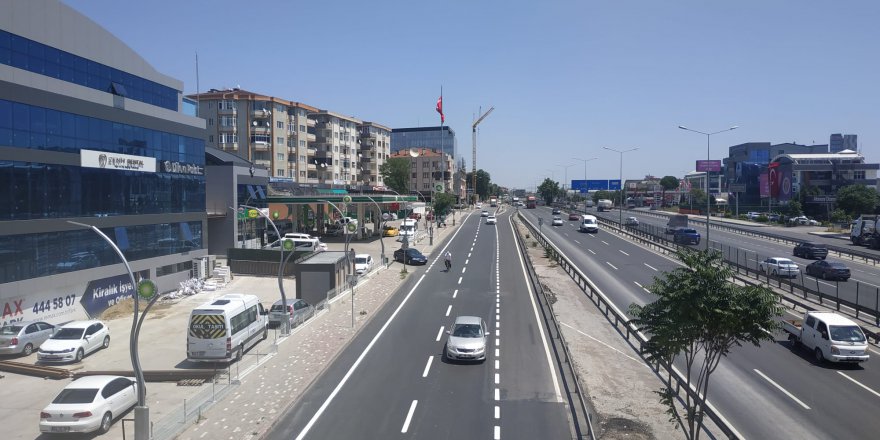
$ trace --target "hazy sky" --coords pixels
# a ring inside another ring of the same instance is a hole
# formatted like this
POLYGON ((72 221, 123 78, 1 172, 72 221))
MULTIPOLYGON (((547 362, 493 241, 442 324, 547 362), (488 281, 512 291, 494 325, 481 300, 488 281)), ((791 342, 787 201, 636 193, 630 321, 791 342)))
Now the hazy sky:
POLYGON ((471 166, 471 124, 479 109, 496 109, 480 126, 477 165, 491 174, 494 183, 526 188, 551 175, 560 182, 568 164, 568 179, 583 179, 584 166, 571 157, 589 158, 587 179, 618 178, 619 155, 601 148, 640 148, 625 155, 624 178, 683 174, 694 169, 694 160, 706 158, 706 137, 678 129, 679 124, 706 132, 738 125, 740 129, 712 136, 712 159, 725 157, 729 146, 750 141, 827 143, 830 133, 858 134, 860 147, 870 162, 879 161, 876 144, 880 138, 880 4, 877 0, 597 1, 408 0, 388 1, 169 1, 65 0, 70 5, 120 38, 161 72, 184 81, 186 94, 196 92, 195 53, 199 52, 200 90, 235 86, 396 127, 428 126, 439 123, 434 107, 442 84, 447 124, 457 132, 459 151, 471 166))

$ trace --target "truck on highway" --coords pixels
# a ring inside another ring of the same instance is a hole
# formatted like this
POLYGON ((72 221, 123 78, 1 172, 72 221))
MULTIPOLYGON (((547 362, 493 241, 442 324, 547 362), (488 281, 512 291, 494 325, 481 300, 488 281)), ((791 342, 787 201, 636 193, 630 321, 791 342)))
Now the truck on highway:
POLYGON ((666 234, 674 234, 677 230, 689 227, 688 226, 688 215, 678 214, 670 216, 665 230, 666 234))
POLYGON ((535 209, 536 207, 536 197, 534 196, 528 196, 526 202, 526 208, 529 209, 535 209))
POLYGON ((792 349, 802 346, 813 352, 817 362, 829 361, 837 363, 858 363, 869 360, 867 339, 861 328, 851 320, 841 315, 831 312, 807 311, 802 320, 783 321, 783 328, 792 344, 792 349))
POLYGON ((600 213, 601 212, 613 209, 613 203, 611 200, 605 199, 599 199, 597 205, 597 209, 600 213))
POLYGON ((490 207, 497 207, 497 198, 494 198, 494 197, 490 199, 490 207))
POLYGON ((880 240, 878 240, 878 232, 876 229, 876 224, 878 217, 875 215, 862 215, 852 223, 850 238, 853 244, 867 246, 871 248, 876 248, 880 247, 880 240))

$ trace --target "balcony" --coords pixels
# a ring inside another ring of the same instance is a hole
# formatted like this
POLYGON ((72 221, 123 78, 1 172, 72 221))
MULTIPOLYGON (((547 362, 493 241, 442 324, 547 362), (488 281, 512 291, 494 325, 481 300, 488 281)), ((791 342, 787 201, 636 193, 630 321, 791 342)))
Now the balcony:
POLYGON ((315 127, 317 123, 317 122, 315 119, 307 118, 307 126, 311 127, 315 127))
POLYGON ((317 149, 312 147, 309 147, 306 149, 308 157, 309 156, 313 156, 317 154, 317 149))
POLYGON ((313 163, 308 163, 307 165, 307 169, 312 171, 317 170, 317 165, 313 163))
POLYGON ((218 145, 221 150, 228 151, 238 151, 239 148, 238 143, 219 143, 218 145))
POLYGON ((218 127, 218 131, 223 132, 235 132, 238 130, 237 129, 236 125, 219 125, 218 127))
POLYGON ((262 167, 270 168, 271 164, 269 160, 261 159, 256 159, 253 161, 255 165, 264 166, 262 167))
POLYGON ((233 116, 237 114, 237 110, 233 107, 234 108, 218 108, 218 115, 231 115, 233 116))
POLYGON ((316 136, 316 135, 312 133, 308 133, 306 136, 306 140, 309 142, 316 142, 317 137, 316 136))
POLYGON ((270 134, 271 130, 271 128, 270 127, 262 126, 252 126, 251 129, 251 133, 254 134, 265 135, 270 134))
POLYGON ((295 156, 297 153, 297 148, 295 147, 288 147, 288 154, 292 156, 291 157, 295 156))
POLYGON ((251 112, 251 114, 252 118, 257 119, 262 119, 269 118, 271 115, 271 111, 270 111, 266 109, 256 109, 251 112))

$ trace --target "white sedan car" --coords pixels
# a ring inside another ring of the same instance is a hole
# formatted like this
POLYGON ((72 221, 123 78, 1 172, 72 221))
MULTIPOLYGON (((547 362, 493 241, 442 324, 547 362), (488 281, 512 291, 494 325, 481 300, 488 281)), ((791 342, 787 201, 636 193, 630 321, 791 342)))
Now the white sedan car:
POLYGON ((355 259, 355 270, 356 274, 361 275, 368 273, 372 270, 373 262, 373 258, 368 254, 356 254, 355 259))
POLYGON ((773 258, 768 258, 759 263, 759 271, 768 275, 777 276, 796 277, 800 272, 797 264, 788 258, 783 258, 775 257, 773 258))
POLYGON ((105 375, 82 377, 68 384, 49 405, 41 411, 39 426, 41 433, 80 433, 97 432, 102 434, 107 432, 115 419, 120 417, 137 403, 137 384, 133 378, 105 375))
POLYGON ((64 325, 50 338, 41 344, 37 353, 39 362, 66 362, 71 361, 80 362, 84 356, 100 349, 109 347, 110 339, 109 330, 105 324, 97 320, 75 321, 64 325))
POLYGON ((559 216, 554 216, 552 220, 552 226, 562 226, 564 223, 561 217, 559 216))
POLYGON ((486 220, 486 224, 489 225, 495 225, 497 222, 495 215, 489 215, 486 220))

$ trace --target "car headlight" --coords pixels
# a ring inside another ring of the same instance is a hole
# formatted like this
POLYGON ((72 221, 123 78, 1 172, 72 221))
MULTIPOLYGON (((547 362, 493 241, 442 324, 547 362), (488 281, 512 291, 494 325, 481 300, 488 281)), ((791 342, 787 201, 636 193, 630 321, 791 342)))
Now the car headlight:
POLYGON ((840 351, 838 347, 832 346, 831 347, 831 354, 838 355, 840 354, 840 351))

